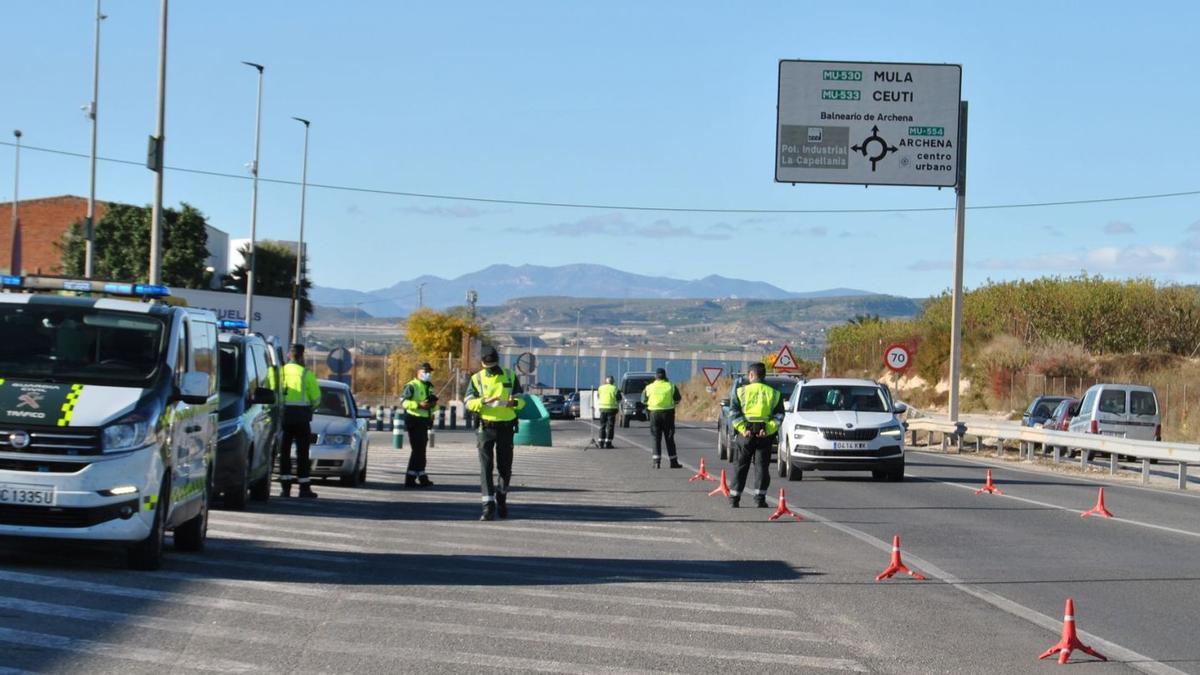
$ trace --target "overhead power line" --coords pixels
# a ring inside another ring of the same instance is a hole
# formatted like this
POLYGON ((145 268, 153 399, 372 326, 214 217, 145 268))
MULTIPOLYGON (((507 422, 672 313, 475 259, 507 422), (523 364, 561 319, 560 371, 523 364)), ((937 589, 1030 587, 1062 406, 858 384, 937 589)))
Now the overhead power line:
MULTIPOLYGON (((794 209, 678 207, 528 200, 416 192, 308 182, 308 188, 379 195, 513 206, 682 213, 735 214, 879 214, 946 212, 953 211, 954 207, 874 208, 852 209, 794 209)), ((1200 195, 1200 190, 1055 201, 993 204, 966 206, 968 210, 977 211, 1087 205, 1184 197, 1200 195)), ((166 171, 251 181, 252 176, 183 167, 165 166, 166 171)), ((87 154, 22 144, 22 150, 89 159, 87 154)), ((259 177, 261 182, 284 185, 299 186, 300 181, 259 177)), ((143 162, 113 158, 99 157, 100 161, 127 165, 144 166, 143 162)), ((15 146, 13 142, 0 140, 0 145, 15 146)))

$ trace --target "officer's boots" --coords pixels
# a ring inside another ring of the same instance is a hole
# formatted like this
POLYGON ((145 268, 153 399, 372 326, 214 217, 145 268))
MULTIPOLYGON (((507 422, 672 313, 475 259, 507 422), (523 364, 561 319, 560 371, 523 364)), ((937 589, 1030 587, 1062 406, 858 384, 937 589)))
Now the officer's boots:
POLYGON ((740 495, 731 495, 729 498, 731 508, 740 508, 740 495))
POLYGON ((498 493, 496 496, 496 513, 499 518, 504 519, 508 517, 507 498, 506 493, 498 493))
POLYGON ((480 518, 481 521, 492 521, 495 519, 496 509, 496 503, 488 501, 490 502, 485 503, 483 507, 483 511, 480 518))
POLYGON ((670 468, 675 469, 683 468, 682 464, 678 461, 676 457, 670 457, 670 468))
POLYGON ((755 498, 755 504, 757 508, 768 508, 768 506, 765 495, 757 495, 755 498))
POLYGON ((280 496, 283 498, 291 498, 291 493, 292 481, 288 480, 281 480, 281 491, 280 496))
POLYGON ((412 474, 407 474, 405 478, 405 482, 404 484, 405 488, 413 488, 417 487, 417 477, 412 474))
POLYGON ((299 498, 306 499, 313 499, 319 496, 313 491, 310 484, 305 482, 300 484, 299 489, 299 498))
POLYGON ((420 474, 417 478, 418 485, 421 487, 429 487, 435 484, 424 474, 420 474))

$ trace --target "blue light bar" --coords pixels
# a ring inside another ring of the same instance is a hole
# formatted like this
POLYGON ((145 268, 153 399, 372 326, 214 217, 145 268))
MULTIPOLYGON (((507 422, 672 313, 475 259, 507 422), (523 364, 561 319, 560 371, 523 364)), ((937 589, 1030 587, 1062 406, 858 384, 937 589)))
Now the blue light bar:
POLYGON ((171 295, 169 287, 161 285, 139 284, 135 284, 133 288, 134 294, 143 297, 167 297, 171 295))
POLYGON ((4 276, 0 276, 0 285, 7 287, 20 287, 22 284, 22 277, 18 276, 2 275, 4 276))
POLYGON ((228 330, 247 330, 249 326, 247 322, 243 320, 223 319, 218 321, 218 325, 219 329, 228 330))
POLYGON ((171 295, 169 287, 162 285, 138 284, 43 276, 3 276, 0 281, 5 288, 18 288, 31 292, 44 291, 48 292, 63 291, 79 293, 96 293, 108 295, 140 297, 144 299, 166 297, 171 295))

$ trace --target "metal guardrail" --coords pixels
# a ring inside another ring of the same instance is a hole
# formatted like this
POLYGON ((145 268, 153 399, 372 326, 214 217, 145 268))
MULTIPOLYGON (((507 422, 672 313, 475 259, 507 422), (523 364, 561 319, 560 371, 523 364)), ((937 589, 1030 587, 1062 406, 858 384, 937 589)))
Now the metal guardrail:
POLYGON ((1200 464, 1200 445, 1169 442, 1135 440, 1112 436, 1051 430, 1022 426, 1011 422, 967 421, 955 423, 945 418, 921 417, 907 422, 912 446, 917 444, 917 432, 927 432, 927 445, 931 443, 934 434, 940 434, 943 451, 950 447, 950 439, 954 438, 960 450, 965 439, 973 436, 977 451, 982 451, 984 438, 995 438, 998 456, 1004 455, 1006 442, 1017 442, 1019 456, 1032 461, 1039 448, 1056 462, 1060 461, 1065 453, 1072 450, 1079 451, 1081 469, 1091 465, 1092 453, 1108 453, 1110 472, 1115 474, 1119 468, 1119 456, 1129 456, 1140 460, 1142 467, 1142 483, 1149 483, 1151 462, 1164 462, 1178 464, 1178 488, 1187 489, 1187 464, 1200 464))

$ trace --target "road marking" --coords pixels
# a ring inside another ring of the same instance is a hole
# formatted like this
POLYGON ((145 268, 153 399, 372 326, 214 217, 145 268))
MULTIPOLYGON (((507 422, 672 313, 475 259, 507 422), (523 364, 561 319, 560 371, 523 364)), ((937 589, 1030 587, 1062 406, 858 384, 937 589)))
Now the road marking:
POLYGON ((795 619, 798 615, 794 612, 782 609, 734 606, 695 602, 669 600, 658 598, 620 596, 607 592, 601 594, 593 593, 516 588, 506 588, 505 592, 510 594, 557 599, 597 601, 604 603, 623 604, 644 607, 679 609, 692 611, 734 614, 744 614, 752 616, 772 616, 795 619))
POLYGON ((0 627, 0 642, 5 642, 56 650, 77 652, 91 656, 97 655, 112 659, 143 662, 173 668, 183 666, 189 669, 219 672, 254 672, 264 670, 252 664, 217 658, 205 658, 192 653, 185 657, 175 653, 123 644, 116 644, 0 627))
MULTIPOLYGON (((972 586, 914 554, 906 551, 905 557, 910 566, 926 572, 956 589, 981 600, 1011 615, 1034 624, 1053 633, 1061 631, 1061 620, 1038 612, 988 590, 972 586)), ((1185 675, 1182 671, 1092 634, 1079 630, 1082 637, 1100 650, 1123 661, 1132 668, 1154 675, 1185 675)), ((890 554, 893 545, 868 533, 830 519, 813 512, 790 505, 793 510, 807 519, 821 524, 853 537, 873 547, 890 554)), ((652 454, 651 448, 618 435, 622 439, 652 454)), ((684 463, 689 470, 698 471, 697 467, 684 463)), ((777 503, 775 498, 768 496, 768 502, 777 503)))

